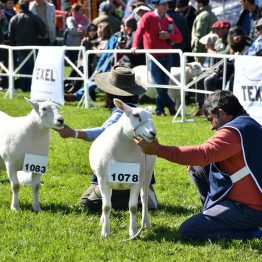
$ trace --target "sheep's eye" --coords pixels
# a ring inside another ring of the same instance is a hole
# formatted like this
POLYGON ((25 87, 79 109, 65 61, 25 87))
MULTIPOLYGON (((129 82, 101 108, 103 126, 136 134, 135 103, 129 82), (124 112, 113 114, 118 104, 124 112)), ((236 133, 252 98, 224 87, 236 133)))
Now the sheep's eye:
POLYGON ((47 108, 42 108, 42 111, 47 111, 47 108))
POLYGON ((142 121, 140 115, 137 113, 133 114, 133 116, 137 118, 138 118, 140 122, 142 121))

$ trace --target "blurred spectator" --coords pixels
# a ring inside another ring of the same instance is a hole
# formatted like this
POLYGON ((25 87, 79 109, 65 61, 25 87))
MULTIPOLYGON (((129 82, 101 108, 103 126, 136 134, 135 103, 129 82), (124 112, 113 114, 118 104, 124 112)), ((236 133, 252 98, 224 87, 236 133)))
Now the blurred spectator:
MULTIPOLYGON (((87 27, 89 23, 88 19, 87 18, 84 13, 84 9, 82 5, 82 4, 75 3, 72 7, 72 12, 71 16, 67 17, 66 21, 67 31, 68 32, 66 38, 66 46, 80 46, 82 40, 86 33, 87 27)), ((74 63, 76 63, 78 55, 78 50, 68 50, 67 53, 68 58, 74 63)))
MULTIPOLYGON (((85 47, 85 50, 93 50, 97 49, 98 46, 101 39, 102 38, 98 37, 97 30, 97 26, 92 23, 87 27, 87 32, 86 36, 82 39, 81 45, 85 47)), ((90 77, 94 71, 95 69, 95 64, 93 61, 94 54, 90 54, 88 57, 88 77, 90 77)), ((82 66, 82 58, 83 57, 79 56, 77 65, 78 67, 82 66)), ((82 54, 81 52, 80 54, 82 54)))
POLYGON ((45 24, 46 26, 46 32, 44 36, 39 37, 39 45, 45 46, 52 45, 53 45, 56 40, 56 24, 55 7, 53 4, 46 0, 35 0, 30 3, 30 7, 29 8, 31 12, 39 16, 45 24))
MULTIPOLYGON (((228 35, 228 42, 230 46, 231 50, 230 54, 241 55, 246 55, 251 44, 251 42, 250 38, 245 32, 242 27, 237 26, 230 29, 228 35)), ((234 70, 228 82, 228 89, 231 91, 233 91, 234 74, 234 70)))
POLYGON ((141 6, 147 6, 146 2, 143 0, 128 0, 126 6, 124 14, 124 19, 125 19, 131 16, 136 8, 140 7, 141 6))
POLYGON ((209 50, 215 51, 215 44, 218 39, 218 35, 214 33, 210 32, 210 33, 200 38, 199 42, 205 46, 206 50, 207 50, 211 49, 209 50))
MULTIPOLYGON (((111 26, 107 23, 105 22, 101 22, 98 26, 98 28, 97 33, 100 40, 97 45, 93 46, 93 50, 115 49, 114 48, 114 42, 112 39, 114 35, 111 38, 112 32, 111 26)), ((64 97, 66 101, 73 101, 80 100, 84 94, 84 87, 82 86, 78 91, 74 92, 66 93, 64 97)), ((103 54, 97 54, 92 57, 92 62, 94 66, 95 64, 95 70, 93 74, 94 75, 98 70, 103 63, 104 62, 99 62, 104 59, 103 57, 108 54, 105 53, 103 54)), ((88 88, 91 99, 95 101, 96 96, 95 89, 96 91, 96 86, 94 82, 94 78, 93 77, 89 79, 88 84, 88 88)), ((106 72, 107 71, 110 64, 102 68, 102 72, 106 72)), ((115 34, 115 35, 119 34, 119 32, 115 34)))
MULTIPOLYGON (((206 53, 207 50, 206 50, 204 45, 199 41, 202 37, 206 35, 212 30, 212 26, 217 20, 217 18, 213 12, 211 7, 209 4, 209 0, 196 0, 196 17, 194 21, 192 31, 191 38, 191 42, 192 52, 197 53, 206 53)), ((203 113, 202 108, 204 101, 204 94, 198 93, 196 93, 195 96, 196 105, 196 109, 194 113, 194 116, 201 116, 203 113)), ((204 81, 202 80, 196 83, 196 88, 202 90, 204 89, 204 81)), ((206 58, 202 57, 195 57, 195 60, 203 64, 206 58)))
MULTIPOLYGON (((123 30, 123 37, 121 42, 119 43, 117 48, 122 49, 131 49, 132 47, 134 37, 136 29, 137 29, 137 20, 134 18, 129 18, 124 21, 123 30)), ((132 68, 139 65, 143 65, 146 63, 144 54, 136 54, 138 55, 130 54, 123 54, 118 60, 118 64, 132 68)))
POLYGON ((8 34, 8 29, 10 20, 16 13, 14 7, 14 1, 12 0, 7 0, 4 5, 3 11, 4 17, 1 19, 4 24, 2 25, 4 25, 2 30, 4 39, 3 39, 5 44, 10 44, 8 34))
POLYGON ((227 41, 228 33, 231 27, 230 23, 229 21, 225 19, 221 19, 214 23, 212 26, 213 31, 218 35, 218 38, 215 44, 215 50, 208 50, 208 53, 214 53, 229 54, 230 52, 230 48, 227 41))
POLYGON ((135 8, 129 17, 130 18, 135 18, 137 22, 138 23, 142 16, 146 13, 153 10, 150 9, 150 8, 144 5, 142 5, 140 6, 135 8))
POLYGON ((260 18, 262 18, 262 6, 260 6, 258 11, 256 20, 253 23, 251 27, 250 33, 249 35, 252 41, 254 41, 259 35, 259 33, 256 28, 256 25, 260 18))
MULTIPOLYGON (((19 2, 20 8, 20 12, 16 15, 11 18, 9 26, 9 33, 10 41, 11 45, 16 46, 33 46, 38 45, 39 41, 39 36, 45 36, 46 28, 45 24, 40 17, 36 15, 29 11, 29 0, 20 0, 19 2)), ((34 63, 32 55, 27 62, 22 67, 19 72, 21 74, 25 74, 32 75, 34 63)), ((22 77, 18 80, 20 80, 20 88, 24 91, 30 91, 31 87, 31 78, 26 78, 22 77)), ((17 52, 18 64, 21 64, 31 50, 19 50, 17 52)))
MULTIPOLYGON (((191 5, 189 5, 189 0, 176 0, 176 11, 178 12, 185 17, 187 22, 190 34, 190 40, 191 42, 191 37, 193 25, 196 15, 196 13, 195 15, 196 9, 191 5)), ((191 46, 190 49, 191 51, 191 46)))
POLYGON ((15 15, 16 15, 14 0, 8 0, 4 3, 4 7, 3 12, 8 21, 9 22, 11 18, 15 15))
POLYGON ((236 26, 229 30, 228 37, 228 42, 230 46, 231 52, 230 50, 230 54, 246 55, 249 47, 251 45, 251 41, 249 37, 245 32, 242 27, 236 26))
MULTIPOLYGON (((91 23, 87 28, 87 32, 86 36, 82 39, 81 46, 85 46, 85 51, 97 49, 97 47, 100 41, 100 38, 98 38, 97 31, 97 26, 91 23)), ((83 85, 83 81, 81 80, 72 80, 74 81, 69 80, 65 80, 64 84, 65 86, 64 90, 70 93, 73 93, 80 89, 83 85)), ((94 60, 95 54, 89 54, 88 57, 88 78, 93 74, 97 61, 97 59, 94 60)), ((78 55, 77 66, 80 71, 83 72, 83 62, 82 51, 80 51, 78 55)), ((78 73, 74 70, 73 69, 70 73, 69 77, 79 77, 78 73)))
POLYGON ((105 49, 107 45, 108 41, 113 33, 112 28, 110 24, 106 22, 102 22, 98 24, 97 29, 97 34, 100 40, 98 46, 97 45, 96 49, 101 50, 105 49))
MULTIPOLYGON (((213 31, 217 33, 218 37, 218 38, 215 44, 214 49, 208 49, 208 53, 214 53, 229 54, 230 52, 230 47, 227 40, 229 31, 231 26, 228 20, 222 19, 214 23, 212 26, 213 31)), ((208 76, 204 79, 204 87, 206 91, 214 91, 220 89, 222 89, 224 70, 224 65, 222 64, 217 68, 208 76)), ((234 66, 231 60, 227 61, 226 76, 225 74, 226 79, 226 83, 228 81, 234 71, 234 66)))
MULTIPOLYGON (((132 46, 133 39, 137 26, 137 21, 133 18, 129 18, 124 21, 121 31, 112 35, 108 42, 106 49, 108 50, 119 49, 130 49, 132 46)), ((131 67, 131 68, 138 65, 145 64, 145 55, 143 54, 133 55, 135 54, 126 54, 118 56, 117 64, 120 65, 131 67)), ((97 63, 95 71, 96 73, 100 67, 102 72, 108 72, 114 64, 114 61, 107 63, 107 61, 114 54, 107 53, 103 53, 97 63)), ((80 100, 84 93, 84 88, 82 88, 72 94, 65 94, 65 100, 70 101, 80 100)), ((96 101, 96 93, 97 87, 93 79, 91 79, 88 84, 89 94, 92 100, 96 101)))
POLYGON ((93 24, 97 25, 102 22, 106 22, 107 23, 111 26, 113 33, 119 32, 120 30, 121 20, 113 16, 114 7, 113 6, 109 1, 104 1, 106 2, 102 2, 99 7, 99 12, 98 17, 93 20, 92 23, 95 23, 93 24))
MULTIPOLYGON (((175 2, 174 0, 170 2, 169 3, 169 10, 167 11, 167 15, 171 17, 173 19, 181 33, 182 33, 183 41, 180 43, 174 43, 172 46, 173 49, 179 49, 183 51, 181 52, 191 52, 191 37, 189 29, 186 18, 178 12, 175 9, 175 2)), ((177 54, 173 54, 173 59, 172 66, 177 67, 181 66, 180 65, 180 56, 177 54)), ((190 60, 190 56, 189 59, 187 60, 190 60)))
POLYGON ((256 20, 258 12, 259 7, 255 4, 255 0, 240 0, 240 4, 241 4, 243 9, 242 10, 240 14, 239 18, 236 24, 236 26, 238 26, 242 27, 247 35, 249 35, 251 30, 251 27, 254 21, 256 20))
POLYGON ((258 55, 258 53, 262 48, 262 18, 260 18, 256 24, 256 28, 259 33, 259 35, 252 44, 249 48, 247 54, 248 55, 258 55))
MULTIPOLYGON (((171 0, 157 0, 159 1, 154 1, 155 5, 155 10, 144 14, 139 22, 134 38, 132 50, 134 53, 137 48, 139 48, 143 40, 143 45, 144 49, 170 49, 173 43, 178 43, 182 42, 182 35, 172 18, 166 15, 169 7, 167 3, 171 0)), ((174 115, 176 112, 174 103, 166 92, 169 91, 165 88, 157 88, 156 107, 155 114, 160 116, 165 114, 165 107, 167 107, 171 115, 174 115)), ((169 77, 160 69, 156 63, 149 59, 148 64, 148 68, 151 76, 152 84, 163 85, 167 85, 169 81, 169 77)), ((168 71, 170 71, 172 64, 172 55, 164 54, 153 54, 156 60, 168 71)))
MULTIPOLYGON (((4 6, 1 2, 0 4, 0 43, 1 45, 4 44, 5 38, 4 30, 6 26, 7 24, 8 26, 7 18, 6 20, 3 10, 4 6)), ((6 88, 7 88, 7 78, 5 77, 1 77, 0 80, 0 91, 6 88)), ((6 52, 6 49, 1 49, 0 47, 0 62, 4 62, 7 53, 8 56, 8 49, 6 52)), ((1 73, 2 71, 2 69, 0 69, 1 73)), ((8 62, 8 58, 7 56, 7 60, 8 62)), ((5 65, 6 67, 6 62, 5 65)))
MULTIPOLYGON (((212 26, 217 20, 217 19, 216 15, 212 12, 212 8, 209 4, 209 0, 196 0, 196 5, 197 9, 196 13, 196 17, 193 24, 192 33, 191 38, 192 36, 191 42, 192 52, 197 53, 205 53, 206 51, 204 45, 199 42, 200 38, 204 36, 210 32, 212 28, 212 26)), ((202 63, 204 62, 204 58, 200 57, 196 58, 198 62, 202 63)))

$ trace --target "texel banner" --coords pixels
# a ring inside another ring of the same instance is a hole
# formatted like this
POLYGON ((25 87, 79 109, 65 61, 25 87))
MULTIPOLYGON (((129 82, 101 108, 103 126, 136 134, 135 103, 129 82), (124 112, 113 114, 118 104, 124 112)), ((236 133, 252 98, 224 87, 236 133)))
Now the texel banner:
POLYGON ((31 90, 31 98, 38 101, 42 101, 50 99, 59 104, 64 104, 64 88, 63 84, 64 68, 64 49, 61 47, 43 47, 39 49, 39 50, 33 72, 31 90))
POLYGON ((262 58, 255 56, 238 56, 235 60, 235 72, 234 87, 233 92, 238 98, 240 102, 251 116, 255 119, 262 125, 262 58))

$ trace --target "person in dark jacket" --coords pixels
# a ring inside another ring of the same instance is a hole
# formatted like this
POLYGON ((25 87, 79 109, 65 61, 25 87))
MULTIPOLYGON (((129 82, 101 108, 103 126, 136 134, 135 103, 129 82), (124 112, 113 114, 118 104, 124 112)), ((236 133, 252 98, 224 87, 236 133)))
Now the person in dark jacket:
POLYGON ((247 35, 249 35, 251 30, 251 27, 253 23, 256 19, 258 14, 259 8, 255 3, 255 0, 240 0, 240 2, 243 8, 239 16, 239 18, 236 24, 236 26, 238 26, 242 27, 247 35))
MULTIPOLYGON (((19 3, 21 12, 11 18, 8 30, 9 34, 10 44, 14 46, 34 46, 38 44, 38 37, 45 35, 46 27, 44 23, 41 18, 34 14, 29 11, 29 0, 20 0, 19 3)), ((32 56, 22 67, 19 73, 22 74, 26 74, 31 75, 33 71, 33 62, 32 56)), ((31 78, 25 78, 21 77, 20 80, 20 88, 24 91, 30 91, 31 87, 31 78)), ((17 53, 18 63, 21 64, 31 50, 19 50, 17 53)))

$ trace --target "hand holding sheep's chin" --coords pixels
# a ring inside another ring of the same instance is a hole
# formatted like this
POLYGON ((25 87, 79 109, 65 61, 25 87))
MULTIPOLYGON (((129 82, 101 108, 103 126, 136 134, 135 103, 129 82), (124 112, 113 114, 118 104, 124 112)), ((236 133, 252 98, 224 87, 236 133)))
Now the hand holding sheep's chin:
POLYGON ((72 128, 65 124, 64 123, 64 127, 61 129, 52 129, 58 132, 62 138, 68 138, 73 137, 75 136, 75 132, 73 128, 72 130, 72 128))
POLYGON ((141 150, 146 154, 151 155, 156 155, 157 150, 159 145, 158 140, 156 139, 150 142, 145 141, 142 137, 136 136, 135 138, 134 136, 134 141, 139 147, 140 145, 141 150))

